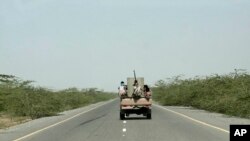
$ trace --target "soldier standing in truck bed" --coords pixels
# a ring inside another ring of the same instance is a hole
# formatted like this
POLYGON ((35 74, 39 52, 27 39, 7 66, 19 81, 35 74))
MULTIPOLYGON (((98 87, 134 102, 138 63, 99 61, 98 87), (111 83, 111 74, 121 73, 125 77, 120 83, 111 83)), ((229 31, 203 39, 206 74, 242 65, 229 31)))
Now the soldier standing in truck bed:
POLYGON ((134 86, 133 96, 137 97, 141 97, 142 95, 142 89, 139 84, 137 80, 135 80, 134 83, 133 87, 134 86))

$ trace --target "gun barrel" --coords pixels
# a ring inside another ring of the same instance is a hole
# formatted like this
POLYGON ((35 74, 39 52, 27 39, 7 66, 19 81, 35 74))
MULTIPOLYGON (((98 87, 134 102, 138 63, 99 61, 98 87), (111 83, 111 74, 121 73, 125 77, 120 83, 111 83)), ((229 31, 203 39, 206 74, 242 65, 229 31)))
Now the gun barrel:
POLYGON ((136 78, 136 74, 134 69, 133 73, 134 71, 134 77, 136 81, 137 79, 136 78))

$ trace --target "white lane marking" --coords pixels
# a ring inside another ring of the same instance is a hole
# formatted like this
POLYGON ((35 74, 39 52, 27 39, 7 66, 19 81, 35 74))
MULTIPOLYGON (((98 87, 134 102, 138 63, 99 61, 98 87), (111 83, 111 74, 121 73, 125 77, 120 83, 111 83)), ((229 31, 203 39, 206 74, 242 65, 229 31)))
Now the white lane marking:
POLYGON ((121 131, 126 132, 126 128, 122 128, 124 129, 121 131))
MULTIPOLYGON (((125 127, 127 122, 128 121, 124 120, 123 123, 124 128, 121 130, 125 133, 127 131, 125 127)), ((121 135, 124 137, 125 137, 125 134, 121 135)))
POLYGON ((98 108, 106 104, 113 102, 115 100, 117 99, 115 99, 113 100, 112 100, 108 102, 106 102, 100 105, 98 105, 86 111, 84 111, 75 115, 71 117, 56 123, 41 129, 26 135, 17 139, 13 140, 14 141, 20 141, 31 136, 41 132, 48 129, 63 123, 68 121, 72 119, 88 112, 98 108))
POLYGON ((229 133, 229 131, 225 129, 217 127, 213 125, 200 121, 195 119, 183 114, 177 112, 166 108, 162 106, 154 104, 154 106, 156 106, 163 109, 176 114, 180 116, 184 117, 188 119, 201 124, 215 129, 228 133, 229 133))

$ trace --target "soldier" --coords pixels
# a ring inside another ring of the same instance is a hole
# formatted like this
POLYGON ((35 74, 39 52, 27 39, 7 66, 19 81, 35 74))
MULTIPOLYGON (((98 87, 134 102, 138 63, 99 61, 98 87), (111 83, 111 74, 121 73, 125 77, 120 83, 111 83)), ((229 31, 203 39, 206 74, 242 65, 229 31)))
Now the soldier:
POLYGON ((119 96, 124 96, 126 93, 126 88, 123 81, 121 81, 120 86, 118 88, 118 92, 119 96))
POLYGON ((134 90, 133 95, 137 97, 139 96, 139 98, 142 94, 142 89, 139 85, 138 81, 136 80, 135 79, 134 83, 133 87, 134 85, 134 90))
POLYGON ((144 89, 142 90, 144 90, 144 94, 145 98, 150 98, 151 96, 151 92, 149 87, 147 86, 149 85, 144 85, 144 89))

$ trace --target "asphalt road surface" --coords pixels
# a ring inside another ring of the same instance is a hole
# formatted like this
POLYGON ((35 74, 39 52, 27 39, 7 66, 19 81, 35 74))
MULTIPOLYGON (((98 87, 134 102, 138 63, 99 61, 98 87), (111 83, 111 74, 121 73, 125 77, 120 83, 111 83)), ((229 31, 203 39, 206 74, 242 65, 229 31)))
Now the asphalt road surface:
POLYGON ((22 128, 9 131, 8 130, 0 132, 0 141, 10 140, 19 141, 229 141, 229 136, 228 127, 217 125, 217 121, 213 121, 213 117, 209 117, 206 115, 201 115, 196 118, 192 117, 193 113, 189 117, 187 114, 183 114, 175 110, 160 106, 154 105, 152 111, 152 119, 150 120, 143 117, 144 116, 132 115, 124 120, 119 120, 119 99, 114 100, 95 105, 89 108, 85 108, 83 111, 79 111, 73 115, 64 119, 59 119, 49 124, 38 129, 32 129, 34 125, 28 127, 24 124, 22 128), (207 121, 202 121, 204 119, 207 121), (29 128, 29 130, 24 128, 29 128))

